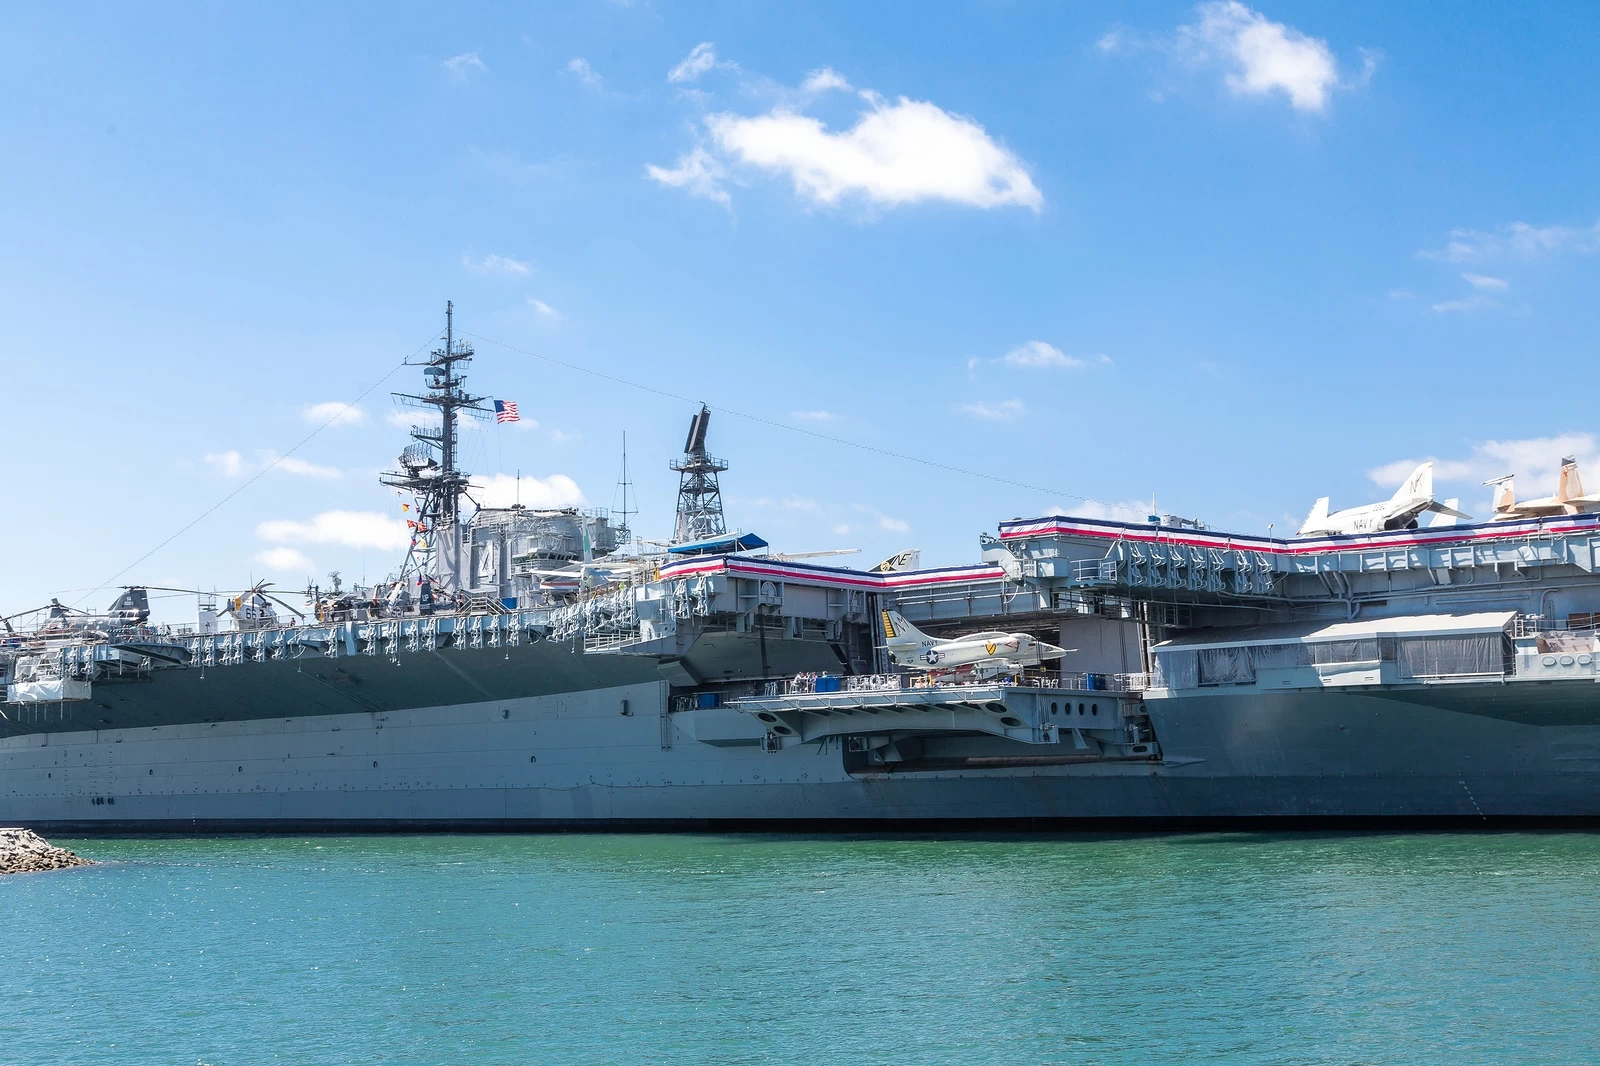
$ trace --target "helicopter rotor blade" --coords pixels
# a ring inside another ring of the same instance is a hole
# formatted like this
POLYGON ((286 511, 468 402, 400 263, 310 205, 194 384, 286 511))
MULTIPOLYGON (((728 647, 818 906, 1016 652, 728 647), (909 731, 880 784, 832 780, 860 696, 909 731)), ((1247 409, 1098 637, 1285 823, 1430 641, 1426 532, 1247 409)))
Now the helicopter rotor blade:
POLYGON ((296 617, 304 619, 305 615, 303 611, 293 607, 279 597, 263 593, 264 598, 281 606, 296 617))

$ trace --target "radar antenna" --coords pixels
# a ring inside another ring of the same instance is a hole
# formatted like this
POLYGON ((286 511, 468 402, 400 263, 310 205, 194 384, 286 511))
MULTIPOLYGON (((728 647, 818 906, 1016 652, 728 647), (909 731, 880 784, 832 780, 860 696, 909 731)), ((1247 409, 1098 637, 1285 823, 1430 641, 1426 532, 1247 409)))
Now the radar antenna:
POLYGON ((432 352, 423 366, 426 391, 423 395, 394 393, 402 405, 422 411, 438 410, 439 425, 415 425, 410 433, 414 441, 399 456, 401 471, 382 474, 381 483, 413 494, 418 502, 417 517, 412 525, 412 542, 400 576, 430 577, 452 591, 461 587, 461 499, 469 483, 469 475, 458 468, 458 411, 487 411, 483 404, 486 397, 471 395, 465 390, 466 375, 461 371, 475 355, 471 345, 453 340, 453 301, 447 301, 445 347, 432 352))
POLYGON ((632 517, 638 513, 636 506, 630 508, 630 494, 634 488, 629 474, 626 435, 624 431, 622 438, 621 470, 619 475, 618 488, 621 498, 621 504, 619 512, 620 522, 615 531, 619 543, 624 544, 632 541, 632 517))
POLYGON ((682 458, 671 462, 670 468, 680 474, 674 543, 686 543, 707 539, 727 532, 717 475, 728 469, 728 462, 707 454, 706 443, 710 412, 704 404, 692 421, 682 458))

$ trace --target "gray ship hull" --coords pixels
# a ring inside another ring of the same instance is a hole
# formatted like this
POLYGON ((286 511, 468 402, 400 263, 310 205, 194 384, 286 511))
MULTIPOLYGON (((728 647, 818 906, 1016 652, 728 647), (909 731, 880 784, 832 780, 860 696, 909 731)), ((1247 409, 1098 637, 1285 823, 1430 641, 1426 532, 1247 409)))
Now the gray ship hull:
MULTIPOLYGON (((870 770, 855 764, 838 741, 764 752, 759 726, 734 710, 674 713, 665 681, 626 675, 640 664, 548 648, 521 663, 557 687, 552 661, 571 671, 610 671, 614 680, 567 674, 592 686, 533 695, 499 695, 531 682, 508 672, 506 656, 476 651, 449 664, 493 698, 419 706, 384 706, 431 692, 438 670, 396 667, 382 659, 342 660, 356 688, 376 709, 358 709, 325 678, 305 689, 308 704, 271 718, 248 713, 249 695, 208 701, 212 720, 23 732, 0 738, 0 821, 58 831, 223 831, 586 828, 976 826, 1043 828, 1138 823, 1199 826, 1227 822, 1547 821, 1600 818, 1600 727, 1591 711, 1593 682, 1555 683, 1535 699, 1502 685, 1354 692, 1231 693, 1151 699, 1146 704, 1163 753, 1159 761, 1107 761, 957 770, 870 770)), ((210 685, 190 670, 169 680, 210 685)), ((263 664, 262 671, 295 669, 289 664, 263 664)), ((459 692, 466 680, 436 681, 459 692)))

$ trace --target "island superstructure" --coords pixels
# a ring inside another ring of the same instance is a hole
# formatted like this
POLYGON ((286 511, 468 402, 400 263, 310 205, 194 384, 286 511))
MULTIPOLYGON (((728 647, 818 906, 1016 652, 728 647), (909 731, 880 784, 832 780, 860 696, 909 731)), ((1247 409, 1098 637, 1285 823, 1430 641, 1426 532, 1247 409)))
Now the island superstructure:
POLYGON ((770 555, 761 537, 727 528, 718 479, 731 464, 708 453, 710 410, 697 412, 681 459, 674 541, 662 551, 638 551, 603 511, 465 507, 452 420, 482 403, 464 385, 472 353, 450 333, 409 401, 435 410, 385 480, 416 499, 415 542, 390 579, 370 588, 312 589, 303 612, 258 586, 211 607, 193 628, 151 627, 146 591, 128 588, 105 616, 65 611, 4 639, 7 702, 0 708, 0 822, 49 829, 192 831, 310 829, 1174 824, 1290 820, 1372 823, 1592 819, 1600 815, 1600 720, 1595 621, 1600 618, 1600 514, 1577 513, 1283 540, 1223 533, 1168 518, 1133 524, 1060 516, 1002 522, 968 565, 864 571, 770 555), (960 669, 938 662, 939 648, 961 649, 960 669))

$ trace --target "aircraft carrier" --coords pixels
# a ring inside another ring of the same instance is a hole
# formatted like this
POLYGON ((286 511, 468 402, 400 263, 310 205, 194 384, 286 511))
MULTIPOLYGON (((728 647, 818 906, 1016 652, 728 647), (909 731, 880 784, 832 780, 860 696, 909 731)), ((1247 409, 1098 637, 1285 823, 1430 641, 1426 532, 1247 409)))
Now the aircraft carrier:
POLYGON ((1375 531, 1282 539, 1221 533, 1163 515, 1135 524, 1061 516, 1000 522, 966 565, 922 569, 909 552, 868 572, 769 553, 760 537, 726 529, 718 480, 730 464, 708 452, 709 412, 696 414, 681 457, 675 537, 665 550, 633 551, 615 516, 596 511, 463 507, 469 477, 457 467, 457 421, 485 410, 462 374, 473 353, 448 330, 409 403, 433 411, 384 481, 407 495, 414 542, 390 579, 370 588, 310 588, 302 610, 258 586, 202 606, 194 627, 150 626, 147 589, 125 589, 106 615, 82 616, 57 605, 40 625, 8 631, 0 648, 0 822, 54 831, 180 832, 444 829, 1213 826, 1219 824, 1470 824, 1588 821, 1600 816, 1600 516, 1570 502, 1531 517, 1417 528, 1418 505, 1368 522, 1375 531), (908 666, 887 651, 890 613, 930 635, 994 644, 993 658, 964 669, 908 666), (1006 635, 1055 645, 1056 659, 1008 661, 1006 635))

